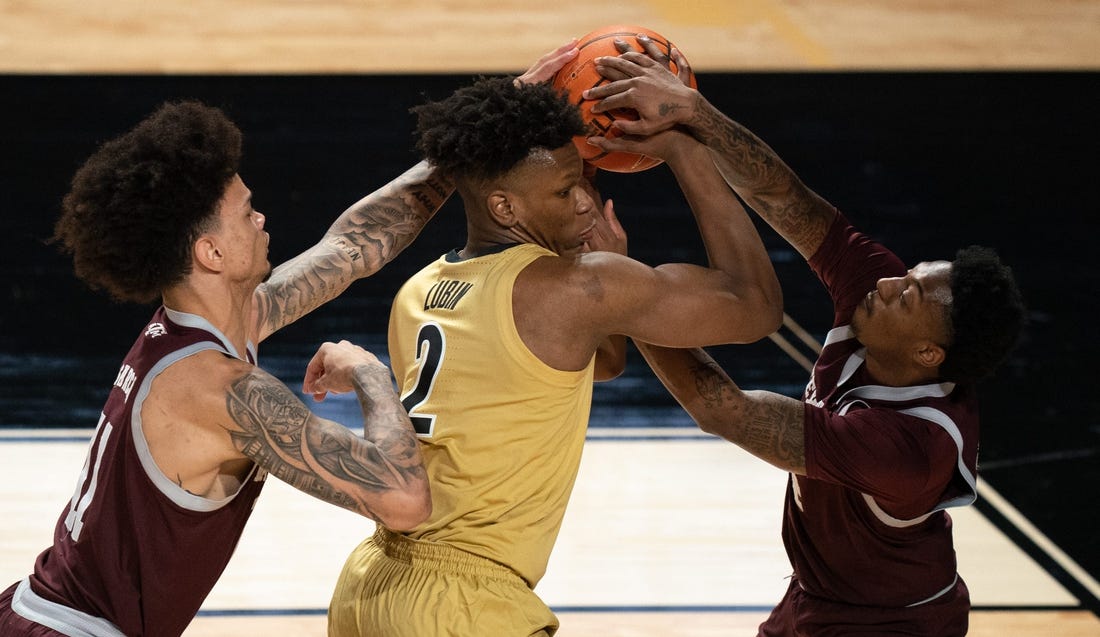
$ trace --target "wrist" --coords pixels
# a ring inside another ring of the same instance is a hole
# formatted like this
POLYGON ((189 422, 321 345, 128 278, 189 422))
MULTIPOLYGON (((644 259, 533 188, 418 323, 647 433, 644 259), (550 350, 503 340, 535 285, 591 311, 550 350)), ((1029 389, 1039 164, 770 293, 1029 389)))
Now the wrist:
POLYGON ((712 106, 699 91, 693 90, 692 98, 683 112, 681 125, 691 132, 692 136, 706 144, 706 139, 715 133, 716 122, 721 121, 722 116, 720 112, 712 106))
POLYGON ((392 389, 392 379, 388 369, 385 366, 366 363, 361 363, 354 366, 352 370, 352 374, 353 384, 359 389, 361 393, 374 394, 379 388, 392 389))

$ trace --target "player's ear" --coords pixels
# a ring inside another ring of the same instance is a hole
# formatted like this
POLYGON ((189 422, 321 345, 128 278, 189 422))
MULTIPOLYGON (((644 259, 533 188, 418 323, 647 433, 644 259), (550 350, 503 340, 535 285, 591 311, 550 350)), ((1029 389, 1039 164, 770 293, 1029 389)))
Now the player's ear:
POLYGON ((193 256, 196 264, 207 270, 216 272, 222 269, 224 260, 224 256, 218 245, 217 239, 208 234, 203 234, 198 237, 193 245, 193 256))
POLYGON ((942 364, 945 358, 945 351, 943 347, 930 341, 924 341, 916 348, 914 356, 917 363, 923 367, 934 368, 942 364))
POLYGON ((516 216, 512 201, 508 193, 502 190, 495 190, 488 194, 487 199, 487 205, 490 216, 496 223, 507 228, 514 226, 517 222, 516 216))

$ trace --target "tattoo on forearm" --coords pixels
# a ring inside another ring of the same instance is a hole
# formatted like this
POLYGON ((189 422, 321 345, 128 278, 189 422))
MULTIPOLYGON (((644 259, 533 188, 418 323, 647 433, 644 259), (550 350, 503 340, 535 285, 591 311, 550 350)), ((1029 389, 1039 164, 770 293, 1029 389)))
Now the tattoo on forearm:
POLYGON ((373 414, 365 425, 364 435, 381 453, 381 457, 388 464, 392 464, 399 482, 403 484, 411 479, 426 478, 420 457, 419 444, 405 409, 392 391, 391 378, 388 371, 384 375, 371 377, 367 374, 356 374, 355 390, 364 414, 373 414), (382 401, 375 400, 374 395, 384 396, 382 401))
POLYGON ((227 396, 227 409, 236 426, 227 427, 237 449, 277 477, 298 489, 324 500, 352 509, 366 508, 360 499, 351 496, 343 489, 356 488, 379 492, 401 487, 412 479, 420 476, 423 470, 417 461, 416 441, 411 432, 402 440, 400 427, 388 430, 372 444, 357 437, 341 425, 318 419, 281 383, 263 372, 253 371, 232 383, 227 396))
POLYGON ((716 363, 712 361, 706 363, 701 363, 692 370, 696 389, 699 395, 703 400, 707 410, 720 409, 723 401, 723 390, 728 383, 716 363))
POLYGON ((805 465, 804 432, 803 414, 801 404, 789 398, 765 392, 753 392, 758 399, 747 403, 743 417, 747 438, 762 457, 771 457, 783 467, 803 469, 805 465))
POLYGON ((332 237, 331 244, 340 250, 353 262, 357 261, 363 257, 360 251, 348 241, 341 237, 332 237))
POLYGON ((817 199, 770 147, 743 126, 712 109, 698 109, 696 120, 692 122, 693 129, 702 132, 704 142, 720 157, 724 158, 723 174, 736 188, 752 193, 746 202, 797 247, 816 244, 827 230, 828 218, 820 214, 817 199))
POLYGON ((265 325, 272 331, 291 323, 337 295, 348 287, 355 278, 350 264, 359 258, 359 251, 337 236, 327 242, 328 250, 312 250, 282 265, 258 296, 259 303, 257 310, 265 325))
POLYGON ((781 229, 784 236, 796 247, 818 243, 828 230, 826 219, 821 216, 814 207, 814 202, 806 192, 806 196, 780 198, 756 196, 750 197, 750 205, 775 227, 781 229))
POLYGON ((789 178, 785 170, 778 170, 781 166, 778 157, 748 130, 712 109, 698 109, 696 118, 691 124, 694 130, 699 131, 703 136, 702 141, 736 168, 735 174, 725 175, 737 186, 752 190, 772 189, 789 178))
POLYGON ((692 414, 703 427, 733 442, 753 454, 777 466, 790 469, 802 469, 805 463, 802 408, 801 403, 793 399, 763 391, 745 392, 736 387, 713 361, 704 361, 693 366, 691 372, 696 391, 704 406, 704 413, 692 414))
POLYGON ((374 273, 409 245, 451 193, 453 185, 421 165, 390 185, 351 207, 335 222, 324 239, 315 247, 276 269, 260 295, 259 316, 261 323, 271 332, 294 321, 343 292, 354 280, 374 273))
POLYGON ((406 177, 376 193, 348 210, 332 227, 331 232, 346 239, 350 244, 356 246, 362 254, 367 273, 372 273, 393 258, 412 241, 426 223, 444 203, 453 189, 453 184, 431 172, 424 174, 428 169, 423 166, 407 173, 406 177))

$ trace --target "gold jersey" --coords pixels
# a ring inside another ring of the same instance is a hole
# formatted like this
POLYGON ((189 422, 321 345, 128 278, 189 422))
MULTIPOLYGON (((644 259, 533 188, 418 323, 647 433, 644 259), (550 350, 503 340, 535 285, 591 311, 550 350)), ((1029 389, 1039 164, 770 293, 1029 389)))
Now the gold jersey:
POLYGON ((389 353, 403 401, 417 430, 432 491, 433 511, 431 518, 406 535, 412 539, 443 543, 498 562, 512 569, 532 587, 543 577, 579 468, 591 403, 594 359, 581 371, 561 371, 549 367, 528 350, 516 330, 512 306, 513 285, 518 274, 535 259, 555 254, 537 245, 522 244, 463 261, 452 251, 411 277, 394 298, 389 325, 389 353))

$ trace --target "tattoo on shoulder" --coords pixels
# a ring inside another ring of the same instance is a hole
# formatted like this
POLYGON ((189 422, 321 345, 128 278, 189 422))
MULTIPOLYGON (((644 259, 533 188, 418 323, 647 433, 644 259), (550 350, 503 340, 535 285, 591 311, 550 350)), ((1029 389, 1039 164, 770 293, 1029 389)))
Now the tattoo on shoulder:
POLYGON ((183 479, 181 475, 177 473, 176 483, 182 490, 191 495, 196 495, 191 491, 185 488, 183 484, 183 479))

